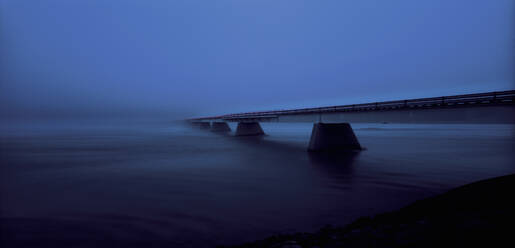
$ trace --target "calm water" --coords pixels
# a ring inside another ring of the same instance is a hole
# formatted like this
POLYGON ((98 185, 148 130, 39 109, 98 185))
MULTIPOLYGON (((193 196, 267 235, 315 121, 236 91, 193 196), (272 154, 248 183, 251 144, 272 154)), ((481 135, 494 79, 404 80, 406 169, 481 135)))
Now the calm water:
POLYGON ((514 125, 423 125, 353 124, 356 134, 366 150, 362 152, 327 156, 306 153, 312 124, 262 124, 267 136, 263 138, 243 138, 215 134, 180 124, 143 122, 139 123, 49 123, 42 123, 3 123, 0 132, 0 209, 2 242, 10 244, 74 247, 103 246, 152 246, 209 247, 219 244, 231 244, 258 239, 277 233, 300 231, 313 231, 327 224, 344 225, 358 217, 396 209, 412 202, 476 180, 515 173, 514 125))

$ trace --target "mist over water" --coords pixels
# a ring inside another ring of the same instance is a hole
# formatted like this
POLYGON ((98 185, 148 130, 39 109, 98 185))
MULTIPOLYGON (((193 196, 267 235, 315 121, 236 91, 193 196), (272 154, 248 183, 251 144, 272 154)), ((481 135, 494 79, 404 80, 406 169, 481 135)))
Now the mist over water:
POLYGON ((358 124, 352 125, 360 142, 367 150, 357 153, 345 153, 337 155, 319 155, 306 152, 312 123, 290 124, 263 123, 263 129, 268 135, 263 138, 222 135, 196 129, 182 123, 142 121, 138 122, 62 122, 56 123, 33 123, 3 125, 0 130, 0 207, 2 237, 31 244, 85 244, 108 247, 114 245, 171 245, 187 247, 210 247, 216 244, 230 244, 257 239, 282 232, 313 231, 328 224, 343 225, 359 217, 396 209, 414 201, 478 180, 515 172, 513 150, 515 146, 513 125, 440 125, 358 124))

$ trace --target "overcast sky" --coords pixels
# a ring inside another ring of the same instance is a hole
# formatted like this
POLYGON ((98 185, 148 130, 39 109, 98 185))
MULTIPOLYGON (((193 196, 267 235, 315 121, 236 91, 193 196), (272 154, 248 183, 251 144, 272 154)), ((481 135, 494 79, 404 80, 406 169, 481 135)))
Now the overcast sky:
POLYGON ((0 113, 4 116, 35 116, 76 114, 143 113, 166 113, 180 116, 220 114, 233 112, 352 103, 511 89, 515 88, 515 1, 511 0, 388 0, 331 1, 233 0, 135 1, 121 0, 0 0, 0 113))

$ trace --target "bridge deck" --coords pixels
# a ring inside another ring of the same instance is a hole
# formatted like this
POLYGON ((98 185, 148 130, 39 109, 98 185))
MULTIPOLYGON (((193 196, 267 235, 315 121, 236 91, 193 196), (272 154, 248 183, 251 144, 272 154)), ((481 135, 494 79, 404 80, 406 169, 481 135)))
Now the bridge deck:
POLYGON ((213 120, 236 121, 267 121, 278 118, 279 116, 296 115, 314 115, 330 113, 364 112, 377 111, 382 111, 408 109, 427 109, 450 108, 457 108, 487 106, 514 105, 515 101, 515 89, 509 91, 491 92, 485 93, 448 96, 425 98, 391 101, 377 102, 358 104, 331 106, 325 107, 309 108, 252 112, 240 113, 189 119, 189 121, 202 121, 213 120))

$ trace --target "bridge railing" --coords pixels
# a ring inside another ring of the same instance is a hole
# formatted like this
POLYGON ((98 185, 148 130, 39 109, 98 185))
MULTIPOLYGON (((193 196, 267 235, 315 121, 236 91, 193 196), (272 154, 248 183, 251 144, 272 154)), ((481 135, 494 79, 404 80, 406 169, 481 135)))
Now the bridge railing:
POLYGON ((191 120, 207 120, 220 119, 225 120, 251 118, 264 118, 274 116, 287 115, 338 112, 375 111, 409 108, 430 108, 463 106, 472 104, 479 105, 502 104, 513 104, 515 100, 515 90, 509 91, 504 91, 483 93, 447 96, 401 100, 367 103, 347 105, 341 105, 324 107, 295 109, 251 112, 224 115, 190 119, 191 120))

